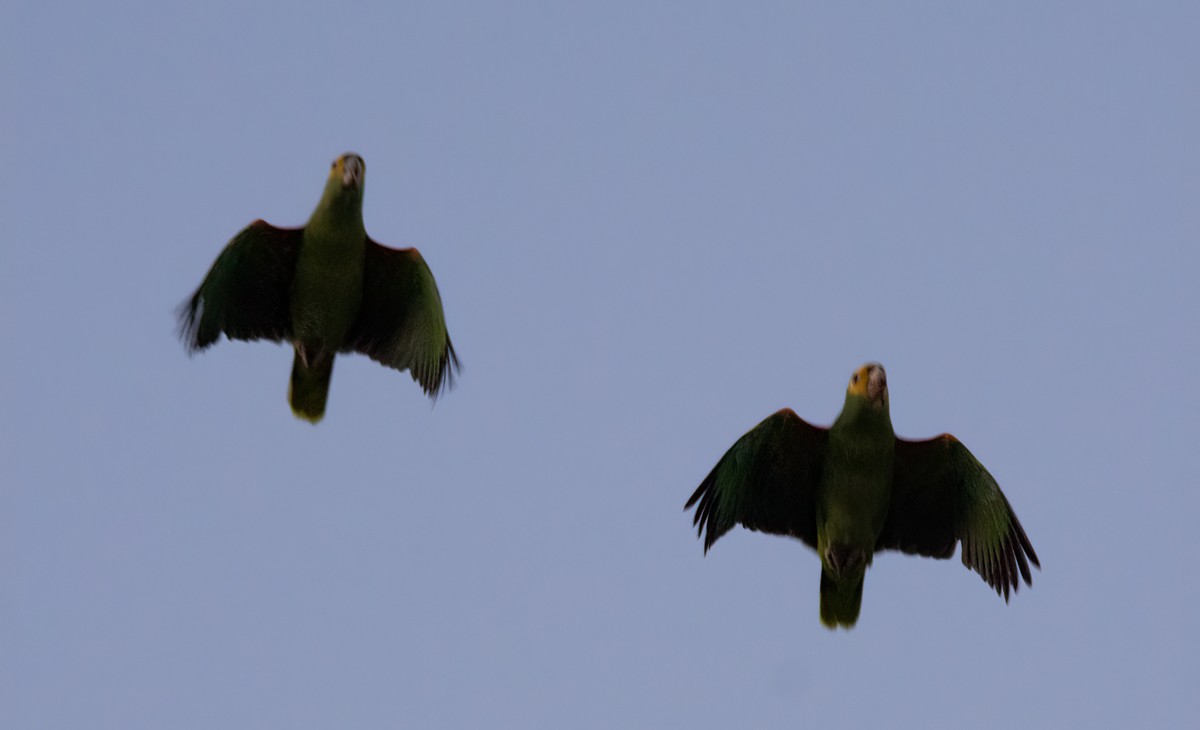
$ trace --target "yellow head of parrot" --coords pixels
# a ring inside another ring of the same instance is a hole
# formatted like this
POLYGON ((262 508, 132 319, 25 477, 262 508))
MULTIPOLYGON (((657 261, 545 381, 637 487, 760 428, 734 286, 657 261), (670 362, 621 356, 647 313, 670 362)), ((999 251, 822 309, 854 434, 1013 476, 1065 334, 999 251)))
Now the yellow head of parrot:
POLYGON ((362 189, 365 177, 365 162, 360 156, 354 153, 345 153, 335 160, 332 164, 330 175, 331 179, 340 179, 342 187, 349 188, 362 189))
POLYGON ((878 408, 886 406, 888 397, 886 373, 882 365, 875 363, 867 363, 856 370, 851 377, 848 387, 848 394, 863 397, 872 405, 878 408))

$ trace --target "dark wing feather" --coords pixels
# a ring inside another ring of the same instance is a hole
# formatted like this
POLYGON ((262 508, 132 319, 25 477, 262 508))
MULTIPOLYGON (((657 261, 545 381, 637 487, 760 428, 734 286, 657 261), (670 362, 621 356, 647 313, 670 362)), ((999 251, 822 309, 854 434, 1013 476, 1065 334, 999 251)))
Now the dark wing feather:
POLYGON ((453 370, 458 368, 458 361, 447 331, 441 300, 432 273, 416 248, 392 249, 368 240, 366 248, 362 306, 357 320, 350 331, 345 349, 359 352, 384 365, 402 371, 406 368, 427 394, 434 398, 453 383, 453 370))
POLYGON ((290 289, 303 236, 303 228, 282 229, 258 220, 237 234, 220 254, 196 292, 178 308, 178 328, 181 339, 190 352, 202 350, 213 344, 223 332, 229 339, 246 340, 266 339, 280 341, 291 337, 290 289))
POLYGON ((1031 585, 1030 563, 1040 568, 1040 564, 1031 544, 1014 512, 995 480, 963 444, 948 433, 933 439, 922 441, 896 440, 893 492, 889 515, 877 545, 877 550, 892 549, 938 558, 951 558, 957 541, 962 541, 962 563, 976 572, 1007 601, 1011 591, 1017 591, 1021 577, 1027 585, 1031 585))
POLYGON ((687 502, 685 510, 698 503, 694 518, 699 534, 704 534, 705 553, 719 537, 739 523, 752 530, 797 537, 815 549, 817 545, 815 494, 820 481, 827 430, 807 423, 789 409, 783 409, 770 416, 740 438, 723 456, 687 502))

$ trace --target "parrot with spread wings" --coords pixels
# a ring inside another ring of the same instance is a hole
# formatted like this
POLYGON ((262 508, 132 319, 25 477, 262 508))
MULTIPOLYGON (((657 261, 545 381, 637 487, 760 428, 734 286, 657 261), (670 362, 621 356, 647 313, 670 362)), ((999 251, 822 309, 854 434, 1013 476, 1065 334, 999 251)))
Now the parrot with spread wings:
POLYGON ((821 561, 820 619, 827 628, 853 627, 859 617, 865 572, 877 551, 890 550, 943 559, 952 557, 958 543, 962 542, 962 562, 1007 600, 1021 578, 1031 586, 1030 564, 1040 568, 1039 560, 1014 511, 993 477, 960 441, 947 433, 921 442, 895 437, 890 417, 886 372, 881 365, 869 362, 852 374, 841 413, 829 429, 811 425, 786 407, 765 419, 735 442, 686 502, 685 510, 696 506, 693 523, 704 540, 705 552, 737 523, 756 531, 795 537, 817 551, 821 561))
POLYGON ((189 353, 205 350, 223 335, 232 340, 267 340, 290 343, 295 350, 288 399, 295 416, 316 424, 324 415, 334 360, 338 353, 360 352, 385 366, 409 373, 431 399, 450 386, 459 362, 447 331, 440 295, 429 267, 416 248, 394 249, 376 243, 366 233, 362 216, 365 164, 361 157, 350 152, 334 160, 321 198, 305 227, 279 228, 257 219, 229 241, 194 294, 179 309, 179 332, 189 353))

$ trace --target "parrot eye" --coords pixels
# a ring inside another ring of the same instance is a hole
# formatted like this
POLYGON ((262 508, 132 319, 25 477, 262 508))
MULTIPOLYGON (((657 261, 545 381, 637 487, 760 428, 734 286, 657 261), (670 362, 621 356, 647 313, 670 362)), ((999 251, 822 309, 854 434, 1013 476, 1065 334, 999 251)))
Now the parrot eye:
POLYGON ((856 385, 859 381, 859 374, 855 373, 852 377, 851 383, 856 385))

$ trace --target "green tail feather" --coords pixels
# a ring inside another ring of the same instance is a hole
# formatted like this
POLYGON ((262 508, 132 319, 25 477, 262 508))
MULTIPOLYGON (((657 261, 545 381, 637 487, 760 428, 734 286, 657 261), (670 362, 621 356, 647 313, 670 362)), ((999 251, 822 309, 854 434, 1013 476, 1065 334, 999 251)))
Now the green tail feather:
POLYGON ((294 358, 288 396, 289 402, 295 415, 314 424, 320 421, 324 414, 333 366, 334 357, 332 353, 322 354, 315 359, 310 366, 306 366, 297 352, 294 358))
POLYGON ((848 577, 840 584, 836 582, 822 569, 820 589, 820 619, 827 628, 836 629, 839 625, 849 629, 855 625, 860 611, 864 576, 848 577))

